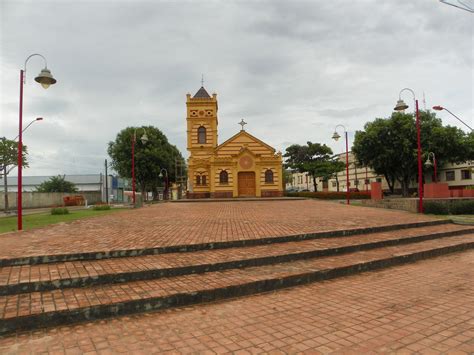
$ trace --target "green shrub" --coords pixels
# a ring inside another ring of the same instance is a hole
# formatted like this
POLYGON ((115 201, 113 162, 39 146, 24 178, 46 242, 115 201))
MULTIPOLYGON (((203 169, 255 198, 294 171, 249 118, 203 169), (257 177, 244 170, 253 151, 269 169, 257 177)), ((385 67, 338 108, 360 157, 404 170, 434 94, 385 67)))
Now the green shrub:
POLYGON ((426 201, 423 205, 424 213, 429 214, 441 215, 445 215, 449 213, 449 208, 447 204, 439 202, 431 201, 426 201))
POLYGON ((474 200, 468 200, 464 201, 452 201, 452 204, 450 209, 450 213, 454 215, 474 214, 474 200))
POLYGON ((51 209, 51 215, 62 215, 69 214, 69 210, 67 208, 59 207, 57 208, 55 208, 51 209))
MULTIPOLYGON (((346 199, 346 192, 287 192, 284 196, 293 197, 300 197, 311 198, 322 199, 339 200, 346 199)), ((370 199, 371 196, 370 193, 364 192, 350 192, 350 199, 370 199)))
POLYGON ((110 210, 111 208, 111 206, 106 204, 98 204, 100 205, 95 205, 93 206, 93 210, 97 211, 110 210))

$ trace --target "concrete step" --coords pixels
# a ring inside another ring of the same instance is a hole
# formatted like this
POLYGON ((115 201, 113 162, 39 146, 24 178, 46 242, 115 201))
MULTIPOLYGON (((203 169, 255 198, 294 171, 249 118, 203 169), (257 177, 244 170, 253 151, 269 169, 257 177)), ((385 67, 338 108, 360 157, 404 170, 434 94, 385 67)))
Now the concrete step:
POLYGON ((354 252, 358 251, 417 242, 445 237, 474 233, 474 226, 460 226, 452 224, 438 225, 404 229, 395 231, 374 233, 347 237, 313 239, 294 242, 278 243, 242 248, 233 248, 188 252, 170 253, 137 257, 131 257, 86 261, 77 261, 47 264, 0 267, 0 295, 9 295, 19 293, 50 290, 143 280, 253 266, 258 266, 354 252))
POLYGON ((114 250, 103 250, 75 253, 61 254, 39 255, 20 257, 5 257, 0 259, 0 267, 20 265, 30 265, 43 264, 81 260, 97 260, 115 258, 131 257, 181 252, 191 252, 203 250, 221 249, 262 245, 276 243, 282 243, 296 241, 326 238, 350 236, 373 233, 394 231, 402 229, 414 228, 447 224, 451 224, 450 220, 441 219, 429 221, 398 224, 342 230, 327 231, 292 235, 248 239, 244 238, 235 240, 189 244, 185 245, 169 245, 138 249, 114 250))
POLYGON ((23 330, 102 318, 125 314, 162 309, 264 292, 353 274, 366 271, 379 269, 458 251, 474 248, 474 233, 464 235, 440 238, 419 242, 350 253, 268 265, 170 277, 151 280, 138 281, 78 288, 65 289, 0 296, 0 335, 19 330, 23 330))

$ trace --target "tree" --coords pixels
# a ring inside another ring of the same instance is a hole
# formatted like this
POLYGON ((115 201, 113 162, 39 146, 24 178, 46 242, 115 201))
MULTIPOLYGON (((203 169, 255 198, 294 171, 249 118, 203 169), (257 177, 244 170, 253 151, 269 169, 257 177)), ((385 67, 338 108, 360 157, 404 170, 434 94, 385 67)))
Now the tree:
POLYGON ((308 141, 306 145, 302 146, 297 144, 292 145, 287 148, 284 156, 286 160, 285 166, 300 172, 307 172, 313 179, 314 190, 317 191, 316 177, 327 176, 331 173, 328 172, 335 167, 331 164, 332 160, 332 150, 324 144, 314 143, 308 141))
MULTIPOLYGON (((18 142, 1 137, 0 140, 0 170, 4 180, 4 209, 6 213, 9 209, 8 192, 8 188, 7 177, 10 172, 18 165, 18 142)), ((22 157, 22 166, 26 168, 28 164, 26 157, 27 153, 27 147, 23 144, 22 149, 23 156, 22 157)))
MULTIPOLYGON (((392 194, 394 191, 394 187, 396 180, 400 183, 403 196, 408 196, 410 183, 417 178, 417 136, 415 118, 410 114, 395 112, 391 117, 386 119, 378 118, 364 126, 364 131, 357 131, 352 149, 359 163, 371 167, 375 173, 385 176, 392 194)), ((472 159, 472 146, 470 146, 470 135, 465 134, 462 130, 451 126, 443 126, 440 119, 436 118, 435 114, 429 111, 420 111, 420 120, 421 143, 423 155, 423 164, 426 159, 427 152, 434 152, 439 166, 446 162, 457 163, 472 159)))
POLYGON ((135 130, 137 134, 135 146, 135 175, 137 184, 140 191, 152 191, 155 197, 157 194, 157 188, 161 183, 165 183, 165 177, 159 178, 161 169, 166 169, 168 176, 168 181, 175 181, 175 166, 176 158, 184 160, 176 146, 170 144, 167 138, 158 128, 151 126, 144 126, 140 127, 127 127, 118 133, 116 139, 108 144, 108 153, 112 160, 111 165, 114 170, 121 176, 125 178, 132 178, 131 168, 132 164, 132 140, 135 130), (148 139, 147 143, 143 144, 140 139, 145 129, 148 139))
POLYGON ((57 176, 51 177, 49 181, 46 181, 40 184, 37 188, 37 192, 54 192, 69 193, 73 193, 78 191, 74 183, 69 181, 65 180, 65 175, 59 175, 57 176))

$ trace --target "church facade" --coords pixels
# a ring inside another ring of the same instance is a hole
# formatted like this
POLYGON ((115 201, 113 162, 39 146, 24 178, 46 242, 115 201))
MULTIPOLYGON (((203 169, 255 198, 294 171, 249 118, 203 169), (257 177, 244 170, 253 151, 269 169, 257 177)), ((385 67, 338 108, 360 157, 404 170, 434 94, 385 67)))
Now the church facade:
POLYGON ((188 198, 224 198, 247 197, 278 197, 283 195, 282 155, 273 148, 244 130, 245 122, 241 122, 242 128, 239 132, 221 144, 218 144, 218 111, 217 94, 209 95, 203 86, 193 97, 187 93, 187 148, 190 154, 188 161, 188 198))

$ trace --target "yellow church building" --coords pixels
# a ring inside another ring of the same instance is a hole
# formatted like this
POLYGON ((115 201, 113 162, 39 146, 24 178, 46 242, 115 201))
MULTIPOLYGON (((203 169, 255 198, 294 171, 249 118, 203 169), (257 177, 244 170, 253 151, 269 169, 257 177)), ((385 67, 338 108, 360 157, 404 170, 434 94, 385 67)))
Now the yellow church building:
POLYGON ((218 144, 218 111, 217 94, 210 95, 202 86, 193 97, 187 93, 187 148, 190 154, 188 161, 188 198, 224 198, 247 197, 278 197, 283 195, 282 168, 282 156, 280 152, 276 153, 275 149, 244 130, 245 121, 241 121, 242 130, 221 144, 218 144))

